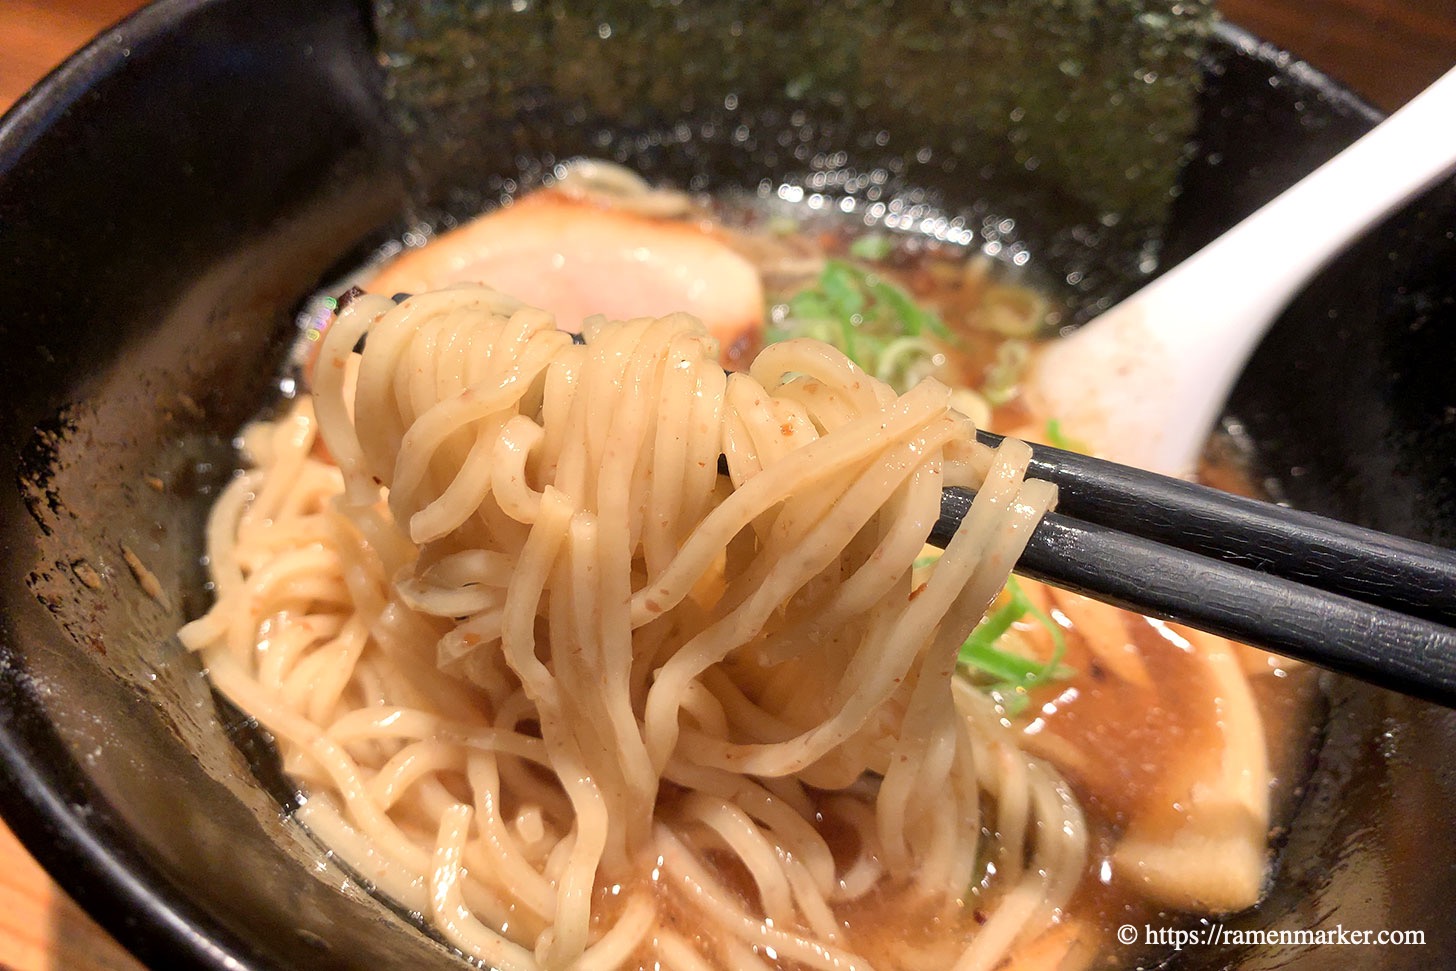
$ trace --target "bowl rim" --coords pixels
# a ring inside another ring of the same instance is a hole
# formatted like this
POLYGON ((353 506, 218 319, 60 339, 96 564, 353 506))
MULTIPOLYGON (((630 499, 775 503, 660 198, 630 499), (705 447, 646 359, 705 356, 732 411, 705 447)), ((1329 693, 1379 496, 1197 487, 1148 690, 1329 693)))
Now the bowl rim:
MULTIPOLYGON (((256 950, 217 919, 176 892, 164 874, 114 841, 88 813, 82 813, 69 797, 85 781, 74 762, 60 763, 41 758, 30 732, 17 728, 33 712, 0 711, 0 816, 47 875, 128 951, 138 957, 221 971, 266 967, 267 963, 256 950)), ((134 51, 163 42, 197 11, 238 0, 155 0, 103 31, 37 82, 0 119, 0 177, 21 163, 30 147, 44 136, 69 107, 109 76, 126 69, 134 51)), ((1215 23, 1212 41, 1294 77, 1328 101, 1331 109, 1357 115, 1373 124, 1385 116, 1348 88, 1296 56, 1225 20, 1215 23)))
POLYGON ((0 116, 0 174, 11 169, 35 140, 41 137, 52 124, 93 85, 126 65, 134 48, 157 41, 180 24, 189 14, 223 0, 152 0, 95 36, 40 79, 0 116))
MULTIPOLYGON (((31 734, 17 725, 36 712, 0 709, 0 818, 50 879, 135 959, 219 971, 267 967, 253 947, 170 885, 170 880, 150 863, 130 852, 131 841, 119 842, 103 829, 93 813, 80 810, 90 802, 86 781, 73 759, 62 763, 44 757, 31 734)), ((0 179, 22 162, 29 151, 83 95, 107 78, 126 69, 134 52, 163 42, 198 11, 237 0, 153 0, 95 36, 37 82, 0 117, 0 179)), ((52 725, 46 722, 40 733, 56 736, 52 725)), ((55 736, 55 749, 64 750, 64 743, 55 736)))

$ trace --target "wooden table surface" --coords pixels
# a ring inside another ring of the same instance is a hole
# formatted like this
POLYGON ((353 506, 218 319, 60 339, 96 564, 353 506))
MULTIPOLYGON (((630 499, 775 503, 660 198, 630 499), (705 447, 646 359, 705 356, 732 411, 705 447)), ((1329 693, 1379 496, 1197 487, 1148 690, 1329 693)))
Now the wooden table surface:
MULTIPOLYGON (((1383 109, 1392 111, 1456 63, 1456 0, 1221 0, 1222 13, 1263 37, 1292 50, 1345 83, 1383 109)), ((139 966, 56 888, 0 823, 0 968, 17 971, 135 971, 139 966)), ((0 109, 5 108, 60 61, 95 34, 143 4, 143 0, 0 0, 0 109)))

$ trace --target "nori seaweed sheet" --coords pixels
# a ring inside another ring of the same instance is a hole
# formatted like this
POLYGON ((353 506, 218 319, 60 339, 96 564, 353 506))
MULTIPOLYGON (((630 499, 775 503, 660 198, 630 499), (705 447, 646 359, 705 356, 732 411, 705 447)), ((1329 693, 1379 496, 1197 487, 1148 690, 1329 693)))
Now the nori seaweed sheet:
POLYGON ((1132 288, 1149 270, 1194 126, 1200 61, 1214 14, 1209 0, 853 0, 787 3, 740 0, 378 0, 376 10, 387 97, 403 134, 420 209, 466 215, 509 188, 535 181, 557 161, 579 155, 615 158, 655 179, 700 189, 798 182, 813 190, 898 200, 901 213, 936 210, 962 218, 981 244, 1005 241, 1026 248, 1057 277, 1071 280, 1066 305, 1076 319, 1132 288))

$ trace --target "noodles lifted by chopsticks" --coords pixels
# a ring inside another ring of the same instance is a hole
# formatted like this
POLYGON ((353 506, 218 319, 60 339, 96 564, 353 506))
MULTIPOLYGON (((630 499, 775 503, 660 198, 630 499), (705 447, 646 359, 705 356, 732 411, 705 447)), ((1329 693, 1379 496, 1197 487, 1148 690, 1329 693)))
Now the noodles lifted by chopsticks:
POLYGON ((898 396, 829 347, 802 339, 769 346, 746 374, 724 375, 707 333, 689 316, 588 323, 579 346, 546 315, 489 289, 469 286, 392 301, 364 295, 344 309, 323 343, 312 399, 245 435, 252 465, 217 504, 207 537, 218 603, 181 633, 228 695, 270 729, 309 798, 299 816, 337 853, 465 953, 502 969, 651 967, 988 968, 1056 921, 1086 862, 1082 815, 1053 769, 1023 753, 986 698, 952 677, 958 649, 1004 581, 1030 529, 1055 498, 1052 486, 1022 477, 1029 451, 1016 441, 989 452, 934 380, 898 396), (949 484, 980 490, 967 520, 926 583, 913 587, 912 568, 949 484), (931 919, 950 928, 937 942, 915 931, 931 919))

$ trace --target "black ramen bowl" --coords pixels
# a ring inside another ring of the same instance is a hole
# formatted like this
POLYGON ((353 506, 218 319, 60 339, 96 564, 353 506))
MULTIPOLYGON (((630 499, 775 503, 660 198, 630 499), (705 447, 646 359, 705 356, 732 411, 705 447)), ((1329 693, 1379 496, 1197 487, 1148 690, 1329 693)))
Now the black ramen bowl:
MULTIPOLYGON (((286 817, 291 796, 259 731, 217 699, 173 632, 207 605, 200 530, 210 499, 233 465, 233 433, 276 394, 301 299, 404 225, 406 163, 382 100, 373 26, 354 0, 164 0, 103 36, 41 84, 0 123, 0 399, 0 551, 0 807, 8 824, 65 889, 138 957, 158 968, 458 968, 458 956, 366 893, 286 817)), ((1264 343, 1228 405, 1272 488, 1295 505, 1440 544, 1456 544, 1456 264, 1456 186, 1443 184, 1406 208, 1318 277, 1264 343)), ((1226 928, 1424 930, 1423 947, 1304 945, 1186 949, 1171 959, 1182 967, 1408 968, 1456 965, 1456 845, 1449 837, 1456 787, 1456 718, 1445 711, 1330 676, 1324 683, 1329 712, 1312 751, 1313 770, 1280 847, 1278 879, 1263 907, 1225 920, 1226 928)), ((1230 27, 1215 32, 1198 107, 1197 150, 1164 228, 1166 264, 1189 253, 1373 125, 1377 115, 1330 80, 1230 27)), ((731 149, 732 141, 660 139, 649 121, 564 104, 541 78, 494 117, 475 193, 493 191, 550 158, 614 153, 651 175, 686 185, 755 184, 805 171, 801 157, 731 149)), ((902 174, 948 210, 974 206, 995 191, 946 165, 902 174)), ((877 146, 826 123, 813 138, 871 155, 877 146)), ((805 125, 791 106, 765 104, 762 124, 805 125)), ((910 115, 889 146, 898 151, 921 136, 910 115)))

